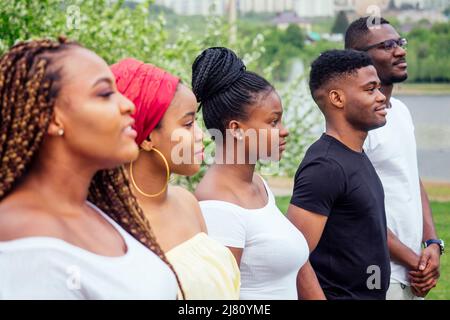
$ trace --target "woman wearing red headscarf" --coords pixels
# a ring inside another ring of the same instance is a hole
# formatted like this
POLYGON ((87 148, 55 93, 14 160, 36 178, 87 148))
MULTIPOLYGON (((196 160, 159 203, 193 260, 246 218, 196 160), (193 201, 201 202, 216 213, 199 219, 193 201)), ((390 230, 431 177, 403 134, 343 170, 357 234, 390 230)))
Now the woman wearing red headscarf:
POLYGON ((196 122, 195 116, 197 107, 196 99, 191 90, 181 83, 178 78, 155 66, 129 58, 121 61, 111 67, 115 76, 118 90, 135 104, 136 110, 133 116, 135 120, 134 128, 137 132, 136 142, 141 147, 138 159, 127 166, 134 191, 143 210, 149 220, 160 245, 179 276, 186 299, 238 299, 240 279, 238 266, 231 252, 225 247, 206 235, 206 227, 196 198, 189 192, 181 187, 168 185, 171 173, 190 177, 199 171, 203 156, 202 133, 196 122))

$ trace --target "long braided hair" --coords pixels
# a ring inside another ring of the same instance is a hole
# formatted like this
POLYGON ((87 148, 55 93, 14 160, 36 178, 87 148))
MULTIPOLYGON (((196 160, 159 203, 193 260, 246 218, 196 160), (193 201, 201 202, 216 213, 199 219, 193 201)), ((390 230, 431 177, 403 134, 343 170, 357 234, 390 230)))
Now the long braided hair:
MULTIPOLYGON (((57 59, 56 54, 81 45, 61 37, 56 41, 46 39, 21 42, 15 45, 6 53, 0 57, 0 201, 13 191, 15 187, 31 168, 33 161, 41 145, 53 115, 55 102, 61 87, 61 77, 60 70, 51 67, 57 59)), ((109 170, 102 170, 96 173, 90 185, 88 199, 139 241, 160 257, 175 274, 183 299, 185 298, 178 276, 156 240, 149 223, 132 192, 123 167, 109 170)))

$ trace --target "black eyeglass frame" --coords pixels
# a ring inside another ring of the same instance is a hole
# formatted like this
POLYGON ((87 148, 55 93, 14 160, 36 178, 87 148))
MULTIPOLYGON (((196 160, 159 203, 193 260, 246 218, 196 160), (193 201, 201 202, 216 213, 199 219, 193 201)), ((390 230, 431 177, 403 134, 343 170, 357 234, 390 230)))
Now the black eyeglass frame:
POLYGON ((386 51, 400 47, 405 48, 405 47, 408 43, 406 38, 400 38, 398 39, 390 39, 380 42, 376 44, 371 45, 361 49, 358 50, 363 51, 369 51, 369 50, 380 46, 383 45, 383 49, 386 51), (387 43, 389 43, 393 46, 386 46, 387 43))

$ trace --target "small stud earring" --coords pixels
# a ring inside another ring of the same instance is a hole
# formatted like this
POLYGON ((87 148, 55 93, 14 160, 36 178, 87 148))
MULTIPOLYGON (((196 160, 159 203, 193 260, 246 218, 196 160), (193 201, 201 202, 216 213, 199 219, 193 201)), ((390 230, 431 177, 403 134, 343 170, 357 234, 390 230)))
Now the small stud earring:
POLYGON ((59 136, 63 136, 64 134, 64 129, 60 128, 61 129, 58 129, 57 133, 59 136))

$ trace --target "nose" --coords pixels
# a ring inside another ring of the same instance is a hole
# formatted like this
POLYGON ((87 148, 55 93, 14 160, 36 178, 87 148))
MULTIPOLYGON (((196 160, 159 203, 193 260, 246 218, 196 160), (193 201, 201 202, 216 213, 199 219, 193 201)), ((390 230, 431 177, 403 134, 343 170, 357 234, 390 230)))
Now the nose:
POLYGON ((377 102, 381 103, 385 103, 386 101, 386 96, 379 90, 378 89, 378 94, 376 100, 377 102))
POLYGON ((394 50, 394 56, 397 57, 402 57, 406 56, 406 52, 407 54, 406 48, 400 47, 402 46, 397 46, 394 50))
POLYGON ((135 107, 134 103, 128 99, 128 98, 121 94, 119 95, 121 96, 120 103, 120 107, 121 113, 126 114, 133 114, 136 108, 135 107))
POLYGON ((279 133, 280 137, 285 138, 288 136, 289 136, 289 132, 286 127, 285 127, 282 123, 280 127, 280 131, 279 133))
POLYGON ((199 126, 197 121, 195 119, 194 124, 195 122, 194 129, 194 134, 195 142, 202 142, 203 140, 203 132, 199 126))

